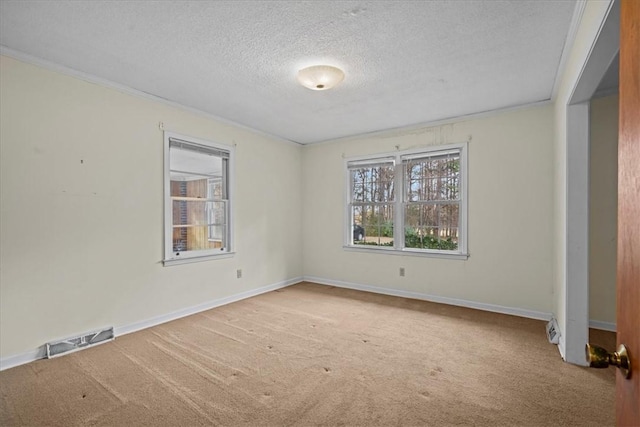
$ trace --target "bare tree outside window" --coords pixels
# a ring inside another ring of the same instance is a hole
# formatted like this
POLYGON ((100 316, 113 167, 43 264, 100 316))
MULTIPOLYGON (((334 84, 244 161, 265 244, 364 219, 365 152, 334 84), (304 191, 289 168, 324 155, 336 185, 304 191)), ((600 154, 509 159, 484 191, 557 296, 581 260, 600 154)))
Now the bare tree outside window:
POLYGON ((405 201, 405 247, 425 249, 455 250, 458 248, 460 208, 459 176, 460 172, 460 157, 458 153, 448 153, 444 155, 438 154, 421 158, 412 158, 403 162, 406 188, 405 201))
POLYGON ((366 165, 358 165, 350 168, 350 178, 352 191, 351 198, 351 216, 353 224, 354 234, 353 244, 364 245, 389 246, 393 244, 393 218, 395 195, 394 181, 395 177, 394 165, 391 161, 366 165))
POLYGON ((348 219, 352 232, 348 236, 347 245, 361 247, 444 255, 452 254, 456 257, 467 258, 466 247, 466 143, 389 154, 375 158, 346 161, 349 180, 348 219))

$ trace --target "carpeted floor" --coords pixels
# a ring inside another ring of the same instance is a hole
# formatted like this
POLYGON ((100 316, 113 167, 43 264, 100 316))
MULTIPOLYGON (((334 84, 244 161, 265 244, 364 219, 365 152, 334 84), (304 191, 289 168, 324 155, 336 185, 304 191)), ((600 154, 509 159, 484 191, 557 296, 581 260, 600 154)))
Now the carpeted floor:
MULTIPOLYGON (((614 424, 614 367, 603 370, 586 369, 563 363, 556 347, 546 341, 544 322, 444 305, 303 283, 121 337, 110 343, 51 360, 43 360, 0 372, 0 425, 196 426, 201 425, 301 426, 320 425, 366 426, 379 425, 415 425, 602 426, 614 424)), ((615 334, 594 331, 592 341, 614 348, 615 334)))

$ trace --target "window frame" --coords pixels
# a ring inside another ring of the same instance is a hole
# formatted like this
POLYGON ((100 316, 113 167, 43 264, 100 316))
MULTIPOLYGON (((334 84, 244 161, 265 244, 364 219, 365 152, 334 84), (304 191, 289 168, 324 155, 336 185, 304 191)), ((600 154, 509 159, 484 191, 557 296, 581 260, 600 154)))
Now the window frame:
POLYGON ((235 146, 220 143, 173 132, 164 131, 163 136, 164 151, 163 178, 164 228, 163 266, 167 266, 206 261, 216 259, 228 258, 234 256, 234 222, 235 174, 235 146), (228 158, 226 171, 227 179, 227 210, 226 231, 227 243, 224 250, 217 249, 207 249, 195 251, 185 251, 176 256, 173 249, 173 207, 171 193, 171 185, 170 172, 171 168, 170 155, 170 139, 174 139, 228 153, 228 158))
POLYGON ((469 256, 468 249, 468 142, 431 146, 406 150, 350 157, 344 159, 345 183, 344 235, 343 249, 350 251, 373 253, 383 253, 389 255, 405 255, 467 260, 469 256), (459 151, 460 165, 459 190, 460 194, 459 211, 459 232, 458 249, 454 250, 405 248, 405 222, 404 211, 407 193, 403 158, 410 157, 416 157, 420 155, 431 156, 453 151, 459 151), (349 165, 357 162, 362 163, 379 161, 393 157, 394 167, 394 202, 393 246, 357 245, 353 243, 352 192, 353 192, 349 165))

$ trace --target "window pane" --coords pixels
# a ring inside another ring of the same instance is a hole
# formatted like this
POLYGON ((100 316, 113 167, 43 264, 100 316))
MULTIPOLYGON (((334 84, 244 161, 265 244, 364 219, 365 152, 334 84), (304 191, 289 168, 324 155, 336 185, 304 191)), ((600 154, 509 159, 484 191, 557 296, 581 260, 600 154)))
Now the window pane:
POLYGON ((223 239, 217 240, 208 238, 210 234, 215 233, 214 229, 218 228, 223 233, 225 233, 225 225, 215 226, 210 226, 204 225, 202 226, 176 226, 173 230, 173 252, 205 250, 210 249, 221 249, 225 247, 225 243, 223 239))
POLYGON ((458 248, 459 212, 459 204, 440 204, 410 203, 405 206, 405 247, 410 248, 428 249, 455 250, 458 248))
POLYGON ((394 200, 394 169, 392 164, 372 167, 350 168, 352 188, 351 191, 351 200, 354 202, 388 202, 394 200))
POLYGON ((226 221, 226 201, 212 201, 204 199, 200 200, 182 200, 182 198, 174 198, 173 202, 173 225, 185 225, 189 226, 200 225, 211 225, 224 224, 226 221))
POLYGON ((225 247, 225 240, 227 224, 227 214, 226 201, 190 200, 182 200, 173 200, 173 229, 174 251, 197 250, 225 247), (174 249, 178 247, 181 249, 174 249))
POLYGON ((409 227, 422 227, 429 226, 433 227, 438 226, 438 205, 432 204, 414 203, 416 204, 407 204, 405 208, 405 225, 409 227))
POLYGON ((352 207, 353 229, 353 244, 362 245, 370 245, 393 246, 393 204, 384 204, 382 205, 365 205, 352 207))
POLYGON ((352 200, 355 202, 360 202, 371 201, 368 199, 370 199, 365 193, 365 188, 364 183, 360 183, 354 184, 352 194, 352 200))
POLYGON ((406 201, 427 201, 450 200, 459 200, 459 178, 460 158, 458 153, 452 153, 445 156, 424 157, 423 158, 404 160, 406 195, 406 201))
POLYGON ((440 210, 440 223, 441 227, 446 228, 459 228, 459 204, 442 204, 440 210))
POLYGON ((195 176, 199 176, 203 177, 210 176, 217 176, 219 177, 223 175, 223 158, 216 156, 178 148, 176 147, 171 147, 170 152, 170 160, 171 180, 177 180, 183 177, 189 178, 195 176))

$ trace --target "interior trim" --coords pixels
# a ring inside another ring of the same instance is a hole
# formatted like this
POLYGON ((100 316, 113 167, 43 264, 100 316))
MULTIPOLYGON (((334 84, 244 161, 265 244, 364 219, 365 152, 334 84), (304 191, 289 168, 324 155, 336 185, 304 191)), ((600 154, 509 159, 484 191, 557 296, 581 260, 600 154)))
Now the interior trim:
POLYGON ((562 359, 566 362, 566 351, 564 335, 563 337, 561 334, 560 339, 558 345, 558 350, 562 359))
POLYGON ((195 114, 199 116, 214 120, 256 134, 263 136, 276 141, 301 146, 303 144, 261 131, 212 114, 207 112, 156 96, 113 81, 80 71, 40 58, 0 45, 0 55, 6 56, 17 60, 55 72, 112 89, 125 94, 152 101, 195 114))
POLYGON ((555 100, 558 94, 562 81, 562 76, 564 76, 566 65, 576 38, 577 33, 586 5, 586 0, 578 0, 576 4, 561 56, 554 83, 551 96, 551 100, 555 100))
POLYGON ((392 135, 401 132, 409 132, 416 130, 464 121, 475 120, 503 113, 553 104, 552 100, 548 99, 524 104, 516 105, 459 116, 449 117, 434 121, 419 123, 403 127, 387 129, 368 133, 355 134, 333 139, 304 144, 260 131, 247 126, 211 114, 195 108, 186 106, 160 97, 83 72, 79 71, 0 45, 0 54, 26 63, 91 83, 97 84, 129 95, 153 101, 189 112, 207 118, 280 142, 301 146, 345 141, 367 137, 380 137, 392 135))
POLYGON ((589 327, 593 329, 595 329, 612 332, 617 332, 617 324, 614 322, 607 322, 595 320, 590 320, 589 323, 589 327))
POLYGON ((217 307, 225 305, 242 300, 301 282, 302 277, 298 277, 276 283, 215 300, 162 315, 127 325, 115 327, 114 330, 116 337, 124 335, 161 324, 184 317, 202 312, 217 307))
MULTIPOLYGON (((302 281, 302 277, 294 278, 261 287, 204 303, 179 310, 169 313, 126 325, 119 326, 114 328, 114 333, 115 337, 121 336, 191 315, 217 307, 225 305, 242 300, 268 292, 293 285, 302 281)), ((26 364, 45 357, 46 353, 44 345, 36 349, 23 353, 10 356, 0 359, 0 371, 21 365, 26 364)))
POLYGON ((379 287, 317 277, 309 276, 304 276, 304 281, 325 285, 387 295, 427 301, 481 310, 539 320, 549 321, 552 317, 551 313, 512 307, 503 306, 454 298, 433 295, 403 290, 379 287))

